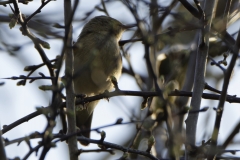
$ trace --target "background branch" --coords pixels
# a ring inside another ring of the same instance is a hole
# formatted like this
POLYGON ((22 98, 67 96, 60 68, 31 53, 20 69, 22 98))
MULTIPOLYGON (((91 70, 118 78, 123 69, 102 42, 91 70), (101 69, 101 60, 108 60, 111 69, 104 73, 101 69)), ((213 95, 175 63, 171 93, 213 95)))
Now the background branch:
MULTIPOLYGON (((206 62, 209 48, 209 33, 211 29, 212 18, 215 5, 215 0, 210 0, 212 1, 204 1, 201 6, 202 7, 204 8, 204 16, 202 13, 201 17, 201 21, 203 26, 203 31, 198 34, 200 34, 199 38, 198 51, 197 53, 194 79, 193 94, 190 105, 192 110, 199 110, 200 108, 202 95, 204 87, 205 81, 206 62), (204 24, 206 20, 207 21, 207 25, 204 24), (205 15, 207 16, 205 20, 205 15)), ((192 145, 195 145, 195 139, 197 127, 198 113, 194 114, 189 114, 185 122, 186 122, 186 126, 187 146, 188 144, 192 145)), ((197 156, 195 155, 194 154, 192 158, 190 155, 189 159, 193 159, 197 156)), ((188 151, 188 155, 189 153, 191 151, 188 151)))
MULTIPOLYGON (((65 66, 66 64, 65 75, 67 84, 66 85, 66 105, 67 109, 68 129, 68 134, 75 133, 76 131, 76 122, 75 103, 75 96, 73 86, 73 79, 72 81, 73 73, 73 63, 74 57, 73 59, 72 40, 72 23, 71 23, 75 10, 72 11, 71 6, 71 0, 65 0, 64 3, 65 29, 65 38, 64 43, 66 43, 65 48, 62 50, 65 50, 66 60, 65 66)), ((77 140, 76 136, 73 136, 68 139, 68 145, 70 160, 78 160, 78 156, 77 151, 78 151, 77 144, 77 140)), ((75 0, 75 2, 74 6, 78 6, 78 0, 75 0)))

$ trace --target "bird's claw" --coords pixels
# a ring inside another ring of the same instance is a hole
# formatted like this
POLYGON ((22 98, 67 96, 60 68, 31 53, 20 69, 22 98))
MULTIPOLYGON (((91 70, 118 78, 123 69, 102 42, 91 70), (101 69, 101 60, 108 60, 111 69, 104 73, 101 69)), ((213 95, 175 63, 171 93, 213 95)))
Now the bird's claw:
POLYGON ((88 96, 85 94, 75 94, 76 99, 77 98, 80 98, 82 99, 88 96))
POLYGON ((104 91, 104 95, 106 95, 104 98, 109 102, 109 99, 107 95, 109 94, 109 92, 110 91, 106 90, 104 91))

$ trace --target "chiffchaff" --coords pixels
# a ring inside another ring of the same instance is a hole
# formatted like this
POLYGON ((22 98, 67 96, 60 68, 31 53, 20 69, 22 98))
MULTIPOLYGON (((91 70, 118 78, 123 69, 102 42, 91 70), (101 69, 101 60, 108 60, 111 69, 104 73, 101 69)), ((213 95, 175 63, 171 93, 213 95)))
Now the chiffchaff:
MULTIPOLYGON (((118 43, 121 37, 123 32, 128 28, 132 27, 134 26, 126 26, 122 24, 118 21, 112 18, 104 16, 97 16, 89 21, 83 28, 81 33, 77 41, 74 45, 74 75, 73 77, 75 94, 84 94, 88 96, 93 96, 102 93, 107 90, 110 91, 113 87, 111 80, 111 76, 113 76, 118 80, 121 74, 122 66, 122 60, 118 43)), ((76 121, 77 127, 81 130, 90 130, 93 115, 93 111, 98 102, 99 101, 94 101, 89 103, 84 106, 76 106, 76 121)), ((90 132, 83 132, 82 135, 89 138, 90 136, 90 132)), ((80 142, 84 145, 88 145, 88 143, 80 142)))

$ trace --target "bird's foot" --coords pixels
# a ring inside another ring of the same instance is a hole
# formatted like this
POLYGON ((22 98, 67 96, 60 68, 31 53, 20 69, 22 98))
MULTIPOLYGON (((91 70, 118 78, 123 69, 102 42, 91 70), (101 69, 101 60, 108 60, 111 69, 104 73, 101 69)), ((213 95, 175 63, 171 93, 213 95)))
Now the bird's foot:
POLYGON ((114 87, 116 90, 120 90, 118 86, 118 84, 117 80, 114 76, 110 76, 111 82, 113 83, 114 87))
MULTIPOLYGON (((86 106, 84 102, 83 103, 76 105, 76 111, 81 111, 87 108, 86 107, 86 106)), ((75 97, 76 97, 76 101, 81 101, 86 97, 88 96, 85 94, 76 94, 75 97)))
POLYGON ((111 93, 107 90, 105 90, 103 94, 105 95, 104 97, 109 103, 109 99, 108 94, 111 93))
POLYGON ((77 98, 80 98, 82 99, 88 96, 85 94, 75 94, 76 99, 77 98))

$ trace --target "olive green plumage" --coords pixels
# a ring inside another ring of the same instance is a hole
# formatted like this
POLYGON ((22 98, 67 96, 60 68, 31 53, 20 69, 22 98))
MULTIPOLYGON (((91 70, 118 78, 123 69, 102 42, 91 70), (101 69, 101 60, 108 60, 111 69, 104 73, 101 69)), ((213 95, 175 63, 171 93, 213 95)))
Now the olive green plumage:
MULTIPOLYGON (((85 94, 88 96, 93 96, 102 93, 106 90, 110 91, 113 87, 113 84, 111 82, 111 76, 113 76, 118 80, 121 74, 122 65, 122 61, 120 51, 118 44, 122 34, 127 27, 123 25, 118 21, 112 18, 104 16, 99 16, 90 20, 84 27, 77 41, 74 45, 74 73, 73 77, 75 94, 85 94)), ((93 111, 98 102, 98 101, 87 103, 84 107, 80 105, 76 107, 76 119, 77 127, 81 130, 88 130, 91 128, 91 124, 93 115, 93 111)), ((90 137, 90 132, 86 132, 81 135, 86 137, 90 137)), ((89 143, 82 143, 83 145, 87 145, 89 143)))

